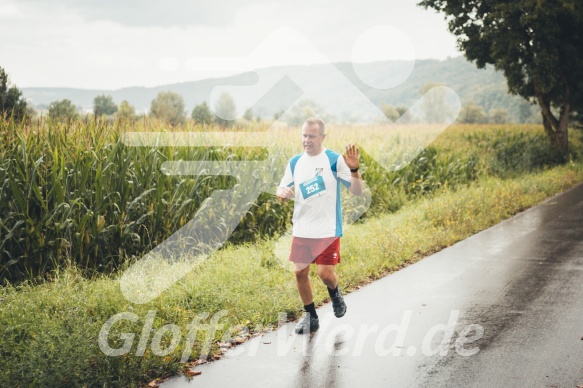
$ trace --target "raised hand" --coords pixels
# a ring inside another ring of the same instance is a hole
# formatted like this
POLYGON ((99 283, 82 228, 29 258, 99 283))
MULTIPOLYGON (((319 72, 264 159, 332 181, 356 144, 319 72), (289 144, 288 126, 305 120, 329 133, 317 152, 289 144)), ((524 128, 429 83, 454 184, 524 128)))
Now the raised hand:
POLYGON ((347 144, 345 148, 346 148, 346 152, 343 156, 345 161, 347 165, 350 169, 354 169, 358 167, 359 165, 359 149, 357 145, 353 144, 347 144))

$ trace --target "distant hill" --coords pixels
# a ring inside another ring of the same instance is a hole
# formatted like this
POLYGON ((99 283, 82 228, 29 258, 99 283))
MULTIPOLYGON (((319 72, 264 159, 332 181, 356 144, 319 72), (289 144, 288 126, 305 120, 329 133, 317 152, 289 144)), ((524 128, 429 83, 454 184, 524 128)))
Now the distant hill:
MULTIPOLYGON (((508 95, 505 78, 491 67, 480 69, 460 56, 444 60, 418 60, 408 79, 400 85, 387 90, 372 88, 359 79, 350 63, 333 64, 340 73, 330 71, 330 66, 322 65, 271 67, 223 78, 209 79, 147 88, 143 87, 132 87, 115 90, 94 90, 63 88, 22 88, 24 96, 35 106, 42 108, 54 101, 67 98, 85 110, 91 110, 94 97, 102 94, 111 95, 116 103, 126 100, 136 107, 137 111, 143 113, 149 109, 150 103, 160 91, 175 91, 184 97, 186 109, 189 114, 194 106, 204 101, 210 102, 211 91, 216 87, 234 85, 253 85, 259 80, 271 80, 275 85, 257 101, 251 89, 239 89, 233 94, 240 114, 251 106, 256 116, 269 118, 282 109, 287 109, 301 94, 301 90, 287 75, 310 86, 310 97, 328 113, 341 121, 353 120, 366 121, 364 108, 354 92, 340 86, 344 82, 338 77, 346 77, 363 94, 379 107, 385 104, 410 106, 421 96, 420 90, 426 83, 442 83, 459 93, 463 105, 471 101, 483 107, 486 112, 494 108, 506 108, 513 122, 529 121, 537 111, 520 97, 508 95)), ((389 61, 360 65, 373 79, 382 80, 403 67, 403 62, 389 61)))

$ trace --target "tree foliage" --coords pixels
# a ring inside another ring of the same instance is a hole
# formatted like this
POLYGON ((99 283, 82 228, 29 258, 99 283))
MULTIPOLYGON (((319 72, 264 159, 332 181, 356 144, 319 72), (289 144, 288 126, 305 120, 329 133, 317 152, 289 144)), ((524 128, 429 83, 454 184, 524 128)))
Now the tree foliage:
POLYGON ((281 109, 277 111, 276 111, 273 116, 274 121, 275 120, 279 120, 281 116, 285 113, 285 110, 281 109))
POLYGON ((213 115, 207 103, 203 102, 203 103, 199 104, 194 107, 192 112, 191 117, 196 124, 203 125, 210 125, 213 121, 213 115))
POLYGON ((234 123, 234 119, 236 115, 236 107, 235 102, 233 98, 229 93, 223 92, 218 99, 215 105, 214 111, 216 116, 215 119, 216 123, 222 126, 232 126, 234 123))
POLYGON ((483 123, 487 122, 487 117, 482 107, 472 102, 470 102, 462 108, 458 120, 461 123, 472 124, 483 123))
POLYGON ((0 67, 0 116, 3 115, 12 116, 15 120, 19 121, 26 117, 27 111, 27 105, 26 101, 22 96, 22 92, 15 86, 10 84, 8 75, 2 67, 0 67))
POLYGON ((78 111, 74 104, 68 99, 63 99, 63 100, 51 102, 48 108, 48 114, 52 119, 69 120, 74 118, 78 116, 78 111))
POLYGON ((332 117, 326 112, 324 108, 311 99, 302 99, 294 104, 281 118, 290 125, 295 126, 301 126, 307 118, 314 117, 320 118, 327 122, 331 121, 332 117))
POLYGON ((567 126, 571 111, 582 105, 583 93, 583 10, 579 0, 522 0, 518 1, 496 0, 422 0, 419 5, 443 13, 448 21, 450 32, 457 36, 459 48, 464 52, 467 59, 476 63, 480 69, 489 63, 505 74, 510 92, 521 96, 530 101, 535 100, 541 108, 545 130, 551 141, 564 152, 567 150, 568 138, 567 126), (558 112, 558 117, 553 111, 553 106, 558 112))
POLYGON ((389 104, 383 104, 381 108, 385 116, 391 120, 393 122, 397 121, 401 115, 400 116, 399 112, 393 105, 389 104))
POLYGON ((426 93, 435 87, 444 86, 442 83, 428 82, 421 87, 420 94, 424 97, 422 103, 421 121, 428 123, 442 123, 448 121, 448 117, 452 116, 452 110, 447 101, 446 93, 441 89, 434 93, 428 94, 426 93))
POLYGON ((243 117, 244 119, 248 121, 253 121, 253 112, 252 108, 249 108, 244 112, 243 117))
POLYGON ((507 110, 503 108, 496 108, 489 111, 488 116, 488 122, 496 124, 510 123, 510 117, 507 110))
POLYGON ((136 118, 136 116, 135 107, 128 102, 129 101, 123 100, 125 101, 122 101, 117 112, 117 117, 123 120, 132 120, 136 118))
POLYGON ((184 123, 184 102, 183 98, 180 94, 170 91, 166 92, 160 92, 155 99, 151 101, 150 113, 151 115, 168 123, 174 125, 178 125, 184 123))
POLYGON ((112 96, 106 95, 99 95, 94 98, 94 116, 108 115, 106 116, 112 115, 117 112, 118 108, 114 102, 112 96))

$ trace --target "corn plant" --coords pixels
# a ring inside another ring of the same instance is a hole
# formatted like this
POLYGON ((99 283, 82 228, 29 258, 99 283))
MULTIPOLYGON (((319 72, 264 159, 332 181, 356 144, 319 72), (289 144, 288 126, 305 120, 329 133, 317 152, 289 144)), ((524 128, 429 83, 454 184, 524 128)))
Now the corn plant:
MULTIPOLYGON (((109 272, 146 253, 165 240, 189 221, 214 190, 231 188, 238 182, 249 182, 259 178, 252 175, 235 177, 206 175, 190 176, 166 175, 161 169, 162 163, 179 161, 264 160, 269 154, 292 155, 301 151, 299 128, 280 128, 278 133, 282 140, 273 150, 257 147, 182 147, 176 146, 130 147, 123 143, 122 135, 129 131, 176 131, 181 129, 148 120, 132 122, 79 119, 64 122, 48 120, 17 123, 9 119, 0 119, 0 279, 15 281, 45 276, 54 269, 73 263, 87 271, 109 272)), ((386 171, 363 148, 362 163, 365 179, 373 194, 373 201, 364 218, 395 211, 408 202, 438 191, 469 183, 483 175, 524 169, 524 163, 536 168, 561 161, 552 158, 541 164, 539 155, 545 155, 544 147, 536 137, 543 133, 528 126, 510 126, 504 130, 486 126, 451 127, 404 168, 386 171), (524 144, 530 144, 531 155, 521 164, 513 163, 524 144)), ((280 204, 271 193, 264 193, 256 200, 228 241, 235 244, 283 233, 289 226, 293 204, 280 204)), ((354 127, 334 127, 326 146, 340 151, 343 145, 334 143, 334 138, 350 137, 354 127)), ((182 130, 193 132, 206 130, 221 131, 221 128, 203 128, 187 122, 182 130)), ((389 135, 386 128, 374 127, 370 136, 386 139, 389 135)), ((396 134, 391 140, 396 149, 408 140, 396 134)), ((268 125, 264 124, 250 129, 264 132, 268 125)), ((221 209, 229 211, 231 204, 223 203, 221 209)), ((282 172, 286 161, 281 159, 282 172)))

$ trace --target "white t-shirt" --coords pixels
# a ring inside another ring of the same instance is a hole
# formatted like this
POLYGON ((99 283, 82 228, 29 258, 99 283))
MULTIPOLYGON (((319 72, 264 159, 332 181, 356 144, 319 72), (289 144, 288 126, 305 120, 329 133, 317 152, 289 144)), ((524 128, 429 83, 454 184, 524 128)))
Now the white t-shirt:
POLYGON ((350 187, 351 181, 351 174, 349 168, 341 155, 332 151, 325 149, 319 154, 313 157, 305 153, 294 156, 288 164, 283 178, 279 187, 294 187, 295 198, 293 218, 292 217, 293 228, 292 235, 296 237, 311 238, 317 238, 338 237, 342 236, 342 219, 340 189, 340 183, 343 183, 346 187, 350 187))

